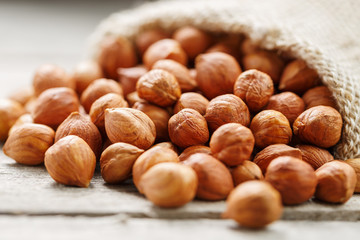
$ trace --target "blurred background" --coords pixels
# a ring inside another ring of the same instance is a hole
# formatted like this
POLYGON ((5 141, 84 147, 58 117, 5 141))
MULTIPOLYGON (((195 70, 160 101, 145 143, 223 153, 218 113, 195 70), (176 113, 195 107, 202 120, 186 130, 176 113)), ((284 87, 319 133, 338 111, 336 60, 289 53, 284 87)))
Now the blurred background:
POLYGON ((26 84, 31 84, 32 75, 36 67, 44 63, 52 63, 57 64, 71 71, 74 65, 83 58, 85 54, 87 38, 101 21, 112 13, 124 9, 132 8, 149 1, 143 0, 120 0, 116 1, 108 0, 103 0, 99 1, 93 0, 75 0, 71 1, 65 0, 0 0, 0 97, 4 97, 14 90, 26 84))

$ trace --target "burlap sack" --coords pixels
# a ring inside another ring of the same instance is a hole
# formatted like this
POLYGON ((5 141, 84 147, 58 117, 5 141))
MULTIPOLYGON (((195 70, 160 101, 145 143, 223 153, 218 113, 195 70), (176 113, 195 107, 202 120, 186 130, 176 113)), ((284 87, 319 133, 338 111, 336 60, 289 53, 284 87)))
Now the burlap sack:
POLYGON ((209 1, 165 1, 147 4, 136 9, 113 14, 102 22, 91 37, 91 51, 96 57, 97 46, 105 35, 122 35, 133 39, 137 34, 145 29, 157 27, 170 31, 185 25, 192 25, 205 30, 214 32, 245 33, 262 47, 268 49, 277 49, 281 51, 290 52, 294 57, 304 59, 309 66, 317 70, 325 85, 329 87, 337 101, 344 121, 343 131, 341 140, 334 150, 335 158, 342 159, 360 157, 360 128, 358 124, 360 111, 359 101, 360 97, 360 1, 356 0, 339 1, 335 0, 301 0, 297 1, 279 0, 249 0, 227 1, 223 0, 209 1))

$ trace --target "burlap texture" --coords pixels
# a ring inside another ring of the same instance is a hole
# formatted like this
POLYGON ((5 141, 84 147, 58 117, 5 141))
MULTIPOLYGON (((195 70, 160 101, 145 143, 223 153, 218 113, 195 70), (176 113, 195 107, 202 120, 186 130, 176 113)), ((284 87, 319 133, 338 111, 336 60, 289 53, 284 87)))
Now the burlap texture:
POLYGON ((245 33, 262 47, 268 49, 276 49, 290 53, 296 58, 300 58, 306 61, 310 67, 316 69, 324 84, 329 87, 337 101, 344 123, 341 141, 334 149, 335 158, 342 159, 360 157, 360 130, 359 121, 360 107, 359 103, 360 95, 360 1, 356 0, 339 1, 335 0, 301 0, 297 1, 279 0, 244 0, 234 1, 218 0, 214 1, 192 0, 190 1, 164 1, 147 4, 135 9, 113 14, 99 25, 90 39, 90 51, 96 58, 99 41, 106 35, 122 35, 132 39, 140 32, 146 29, 157 27, 170 31, 185 25, 192 25, 205 30, 214 32, 245 33))

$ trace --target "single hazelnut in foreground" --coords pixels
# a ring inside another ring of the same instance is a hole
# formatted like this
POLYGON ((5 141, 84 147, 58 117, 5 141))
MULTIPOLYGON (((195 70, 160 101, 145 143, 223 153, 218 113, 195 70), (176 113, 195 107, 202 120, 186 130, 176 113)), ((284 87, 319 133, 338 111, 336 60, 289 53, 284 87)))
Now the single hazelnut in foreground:
POLYGON ((198 153, 202 153, 206 154, 211 155, 211 151, 210 147, 209 147, 202 145, 196 145, 188 147, 180 154, 179 158, 181 162, 185 160, 192 155, 198 153))
POLYGON ((209 138, 209 132, 206 120, 200 113, 195 110, 186 108, 171 117, 168 123, 168 129, 170 138, 173 143, 182 148, 185 148, 190 146, 195 145, 203 144, 207 142, 209 138))
POLYGON ((198 183, 197 177, 195 171, 190 167, 176 163, 167 162, 158 164, 150 169, 141 177, 139 185, 143 190, 145 197, 156 205, 162 207, 170 208, 173 207, 179 207, 184 205, 192 200, 195 196, 198 183))
POLYGON ((102 152, 100 160, 101 174, 106 183, 115 184, 120 183, 130 177, 135 160, 145 151, 130 144, 118 142, 113 144, 108 147, 102 152))
POLYGON ((198 186, 196 195, 198 199, 209 200, 218 200, 225 199, 232 190, 234 186, 231 174, 228 168, 222 163, 213 157, 207 154, 201 153, 191 155, 184 161, 180 163, 189 166, 194 169, 197 175, 198 179, 198 186))
POLYGON ((258 165, 253 162, 246 160, 243 163, 237 166, 231 170, 232 177, 233 179, 235 187, 236 186, 244 182, 252 180, 262 180, 264 177, 261 170, 258 165))
POLYGON ((355 193, 359 193, 360 191, 360 158, 355 158, 357 159, 347 159, 345 162, 349 164, 355 171, 357 177, 357 181, 355 189, 355 193))
POLYGON ((333 108, 337 109, 337 104, 330 90, 325 86, 320 86, 312 88, 305 92, 302 98, 306 106, 306 109, 320 105, 333 107, 333 108))
POLYGON ((179 98, 181 94, 180 86, 174 75, 164 70, 159 69, 155 69, 150 71, 141 77, 138 81, 136 87, 137 92, 140 98, 144 99, 151 103, 164 107, 170 106, 174 104, 179 98))
POLYGON ((152 45, 148 47, 143 56, 143 62, 148 69, 151 69, 154 63, 162 59, 171 59, 185 66, 187 65, 188 58, 185 52, 181 46, 176 40, 170 39, 162 39, 152 44, 152 45))
POLYGON ((0 141, 3 141, 7 139, 10 128, 14 125, 18 118, 25 113, 25 110, 21 104, 15 101, 8 99, 0 99, 0 141))
POLYGON ((132 67, 136 65, 137 61, 135 50, 131 42, 127 38, 120 36, 107 36, 101 43, 100 48, 100 52, 97 60, 102 69, 105 77, 113 80, 117 79, 117 69, 121 67, 132 67))
POLYGON ((226 202, 226 209, 222 216, 224 218, 228 218, 233 219, 241 225, 250 228, 261 228, 281 218, 283 207, 281 201, 281 196, 277 190, 272 187, 269 183, 262 181, 254 180, 252 181, 248 181, 237 186, 230 194, 226 202))
POLYGON ((95 168, 96 163, 96 159, 95 155, 89 146, 82 138, 73 135, 69 135, 61 139, 46 151, 45 155, 45 159, 44 163, 47 170, 51 177, 57 182, 66 185, 82 187, 88 187, 93 176, 95 168))
POLYGON ((140 111, 135 109, 125 108, 109 108, 105 110, 105 129, 108 137, 112 143, 121 142, 129 143, 138 147, 142 149, 147 149, 154 143, 156 135, 156 131, 155 126, 152 120, 144 113, 140 111))
POLYGON ((84 90, 94 81, 103 77, 102 69, 98 63, 94 61, 83 61, 78 64, 75 68, 72 75, 72 78, 75 83, 76 87, 76 92, 81 95, 84 90))
POLYGON ((44 156, 49 147, 53 146, 55 134, 54 130, 47 126, 40 124, 27 123, 16 128, 9 137, 3 146, 3 150, 6 155, 14 159, 16 162, 27 165, 36 165, 44 163, 44 156))
POLYGON ((264 110, 259 113, 252 119, 251 123, 250 128, 254 135, 255 139, 255 145, 261 148, 264 148, 270 145, 275 144, 287 144, 291 141, 292 135, 292 130, 289 123, 288 119, 281 113, 277 111, 273 110, 264 110))
POLYGON ((297 145, 296 148, 300 149, 302 157, 302 160, 310 164, 315 170, 317 169, 326 163, 331 161, 335 159, 334 158, 328 150, 314 146, 310 145, 297 145))
POLYGON ((299 204, 308 200, 314 195, 317 183, 317 179, 313 168, 307 163, 297 158, 291 157, 285 156, 287 157, 279 157, 273 160, 269 165, 266 172, 265 179, 268 182, 276 189, 280 192, 282 198, 282 202, 286 205, 294 205, 299 204))
POLYGON ((146 151, 141 155, 138 157, 134 164, 132 169, 133 181, 140 193, 144 193, 143 192, 139 185, 139 181, 142 175, 152 167, 157 164, 164 162, 173 162, 178 163, 179 159, 177 153, 171 149, 162 147, 160 146, 156 146, 158 147, 153 147, 146 151))
POLYGON ((55 138, 55 142, 59 141, 60 139, 69 135, 75 135, 81 138, 88 144, 95 154, 96 156, 100 156, 100 154, 102 147, 102 138, 100 133, 97 127, 91 121, 88 116, 84 116, 77 112, 73 112, 60 124, 56 131, 55 138))
POLYGON ((267 105, 265 108, 267 110, 275 110, 280 112, 286 116, 290 123, 291 124, 295 121, 298 116, 305 110, 305 104, 302 98, 299 97, 299 96, 292 92, 284 92, 271 96, 267 105))
POLYGON ((294 135, 297 135, 301 140, 315 145, 319 147, 326 148, 333 146, 340 140, 343 122, 340 113, 332 107, 324 106, 316 106, 305 111, 300 115, 298 117, 293 124, 293 129, 294 135))
POLYGON ((250 122, 250 115, 249 110, 245 103, 238 97, 232 94, 226 94, 217 97, 211 100, 206 110, 205 116, 204 116, 208 124, 211 131, 214 131, 222 125, 229 123, 239 123, 244 126, 248 126, 250 122))
POLYGON ((201 54, 196 57, 195 63, 196 71, 197 71, 196 80, 199 88, 204 95, 209 99, 211 99, 221 95, 233 92, 234 84, 237 78, 241 72, 241 68, 235 58, 230 55, 224 53, 218 52, 201 54))
POLYGON ((213 134, 210 141, 209 145, 213 156, 224 163, 228 166, 234 166, 238 165, 251 158, 251 156, 254 146, 255 142, 255 138, 250 129, 238 123, 228 123, 218 128, 213 134))
POLYGON ((250 111, 255 112, 259 111, 268 104, 270 98, 274 92, 273 82, 269 75, 266 74, 255 69, 251 69, 244 72, 240 74, 235 83, 234 88, 234 94, 239 97, 245 102, 248 107, 250 111))
POLYGON ((253 160, 253 162, 257 164, 260 168, 261 169, 263 174, 265 174, 267 168, 271 161, 279 157, 287 156, 297 158, 301 160, 302 156, 301 152, 298 148, 294 148, 289 146, 285 144, 274 144, 268 146, 256 154, 253 160))
POLYGON ((184 93, 182 94, 177 102, 174 107, 174 113, 178 113, 180 111, 185 108, 189 108, 193 109, 197 111, 202 115, 205 115, 209 102, 205 97, 198 93, 194 92, 187 92, 189 93, 184 93))
POLYGON ((354 192, 356 185, 357 178, 355 170, 348 164, 343 161, 336 160, 326 163, 317 169, 315 173, 317 178, 318 184, 316 188, 315 197, 320 200, 331 203, 344 203, 350 199, 354 192))
POLYGON ((37 98, 32 115, 35 123, 43 124, 51 127, 55 129, 58 126, 73 112, 75 112, 79 110, 80 103, 76 94, 75 91, 69 88, 53 88, 46 90, 37 98))
POLYGON ((44 64, 37 68, 34 75, 33 80, 33 87, 35 95, 38 96, 44 91, 51 88, 65 87, 73 89, 75 89, 75 83, 70 76, 66 73, 64 69, 56 65, 50 64, 44 64))

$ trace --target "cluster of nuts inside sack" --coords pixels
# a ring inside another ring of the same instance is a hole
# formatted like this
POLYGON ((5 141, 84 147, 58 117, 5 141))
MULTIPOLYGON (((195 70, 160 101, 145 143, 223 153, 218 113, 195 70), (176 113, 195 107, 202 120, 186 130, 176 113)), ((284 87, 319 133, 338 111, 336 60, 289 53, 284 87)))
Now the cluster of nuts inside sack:
POLYGON ((258 48, 247 38, 236 35, 212 34, 187 26, 176 30, 171 35, 160 30, 148 30, 139 34, 133 42, 123 37, 108 37, 102 42, 97 60, 81 62, 70 75, 59 66, 48 64, 41 66, 36 70, 33 80, 33 87, 16 92, 8 99, 0 100, 0 140, 6 140, 3 150, 5 154, 21 164, 32 165, 44 164, 51 177, 57 182, 67 185, 87 187, 93 176, 97 160, 100 162, 101 174, 106 183, 118 184, 132 177, 137 190, 156 205, 162 207, 180 207, 196 198, 211 201, 227 199, 227 211, 222 215, 248 227, 261 227, 281 218, 283 205, 294 205, 302 203, 312 198, 331 203, 345 203, 355 191, 360 192, 360 159, 336 160, 329 151, 340 140, 343 122, 329 88, 321 84, 318 74, 302 60, 294 60, 283 54, 258 48))

